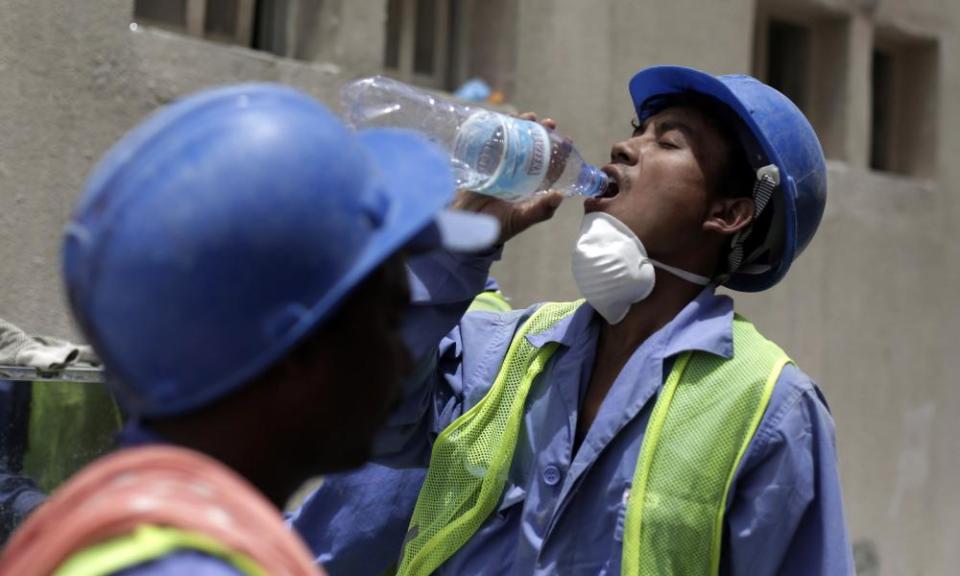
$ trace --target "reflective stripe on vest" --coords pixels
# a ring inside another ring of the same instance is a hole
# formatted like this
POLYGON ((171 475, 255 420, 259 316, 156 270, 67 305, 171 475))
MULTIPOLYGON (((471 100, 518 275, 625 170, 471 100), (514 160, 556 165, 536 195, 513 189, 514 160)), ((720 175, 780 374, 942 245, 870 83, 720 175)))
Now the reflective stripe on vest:
POLYGON ((228 563, 240 573, 252 576, 267 575, 254 561, 245 555, 232 551, 214 539, 200 533, 183 531, 175 528, 147 525, 143 525, 130 534, 109 540, 76 553, 66 560, 55 572, 53 576, 105 576, 155 560, 181 550, 193 550, 216 557, 228 563))
POLYGON ((556 348, 554 342, 538 349, 527 341, 526 335, 541 332, 573 312, 579 306, 579 302, 544 305, 519 329, 506 354, 503 365, 491 389, 476 405, 457 419, 440 434, 434 444, 429 469, 418 498, 404 547, 398 574, 430 574, 467 541, 492 512, 502 492, 509 471, 524 410, 524 402, 531 383, 542 370, 556 348))
MULTIPOLYGON (((727 493, 739 463, 760 422, 781 369, 789 360, 779 347, 762 337, 749 322, 738 316, 733 320, 734 358, 726 359, 706 353, 685 353, 678 358, 656 402, 642 445, 627 511, 622 572, 626 575, 714 575, 718 572, 721 536, 727 493)), ((544 304, 516 333, 492 388, 481 401, 444 430, 435 442, 426 480, 419 495, 405 543, 398 574, 424 576, 432 573, 469 540, 490 514, 500 499, 512 460, 527 393, 557 345, 550 343, 539 350, 527 341, 526 335, 542 332, 575 310, 579 302, 544 304)))
POLYGON ((467 311, 472 312, 480 311, 481 312, 508 312, 513 309, 501 291, 484 291, 477 295, 471 303, 467 311))
POLYGON ((733 324, 734 358, 728 359, 706 353, 685 353, 679 357, 658 398, 648 424, 633 480, 625 525, 621 574, 626 576, 651 575, 716 575, 719 571, 722 531, 728 493, 739 464, 758 427, 783 367, 790 360, 780 348, 759 334, 753 324, 736 315, 733 324))

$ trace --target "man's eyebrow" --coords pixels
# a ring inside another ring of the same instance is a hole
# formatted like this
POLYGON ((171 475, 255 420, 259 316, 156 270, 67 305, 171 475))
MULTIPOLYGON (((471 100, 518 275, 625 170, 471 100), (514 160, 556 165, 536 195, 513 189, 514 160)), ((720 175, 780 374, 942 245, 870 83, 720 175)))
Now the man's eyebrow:
POLYGON ((695 131, 688 125, 680 121, 674 120, 664 120, 656 124, 655 129, 657 134, 661 135, 673 130, 680 130, 686 137, 691 139, 695 137, 695 131))

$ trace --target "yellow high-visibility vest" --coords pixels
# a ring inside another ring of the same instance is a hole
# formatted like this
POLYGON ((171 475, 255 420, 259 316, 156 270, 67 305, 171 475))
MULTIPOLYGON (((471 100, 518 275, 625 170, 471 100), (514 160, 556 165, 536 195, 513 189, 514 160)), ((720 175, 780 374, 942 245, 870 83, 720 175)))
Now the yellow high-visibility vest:
POLYGON ((500 290, 494 291, 484 291, 477 295, 471 303, 467 312, 473 312, 477 311, 486 312, 509 312, 512 308, 509 302, 500 290))
MULTIPOLYGON (((729 489, 739 464, 762 419, 778 377, 789 359, 779 347, 762 337, 751 323, 736 315, 733 325, 734 357, 727 359, 703 352, 687 352, 678 357, 653 409, 639 456, 627 509, 622 562, 623 575, 717 575, 719 567, 723 521, 729 489)), ((441 432, 434 445, 428 472, 417 502, 403 550, 398 575, 426 576, 432 573, 472 537, 494 509, 504 489, 524 412, 525 396, 555 350, 555 342, 537 349, 525 336, 542 332, 574 312, 582 302, 545 304, 516 332, 497 378, 484 398, 441 432)))

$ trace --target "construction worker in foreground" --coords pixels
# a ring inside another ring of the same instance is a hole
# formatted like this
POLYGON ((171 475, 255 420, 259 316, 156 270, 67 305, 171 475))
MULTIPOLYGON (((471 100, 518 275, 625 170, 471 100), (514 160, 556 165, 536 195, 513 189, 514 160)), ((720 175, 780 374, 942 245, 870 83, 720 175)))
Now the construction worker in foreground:
POLYGON ((94 172, 68 226, 63 251, 66 288, 75 318, 105 364, 118 400, 131 419, 120 440, 126 448, 94 462, 61 487, 15 534, 0 560, 0 573, 22 576, 57 574, 250 574, 297 575, 321 573, 303 543, 282 522, 278 509, 307 477, 361 465, 368 457, 371 439, 396 396, 400 377, 410 366, 400 327, 409 296, 401 251, 486 249, 498 238, 497 222, 488 216, 441 211, 455 193, 446 157, 417 135, 395 130, 370 130, 354 135, 320 104, 293 89, 270 85, 241 85, 199 93, 158 112, 115 145, 94 172))
MULTIPOLYGON (((636 116, 628 136, 611 147, 611 161, 604 169, 614 182, 603 197, 586 199, 581 230, 572 255, 573 274, 584 301, 538 304, 525 310, 442 315, 459 301, 463 310, 483 285, 477 277, 499 254, 480 255, 442 283, 414 292, 414 301, 438 311, 435 321, 452 330, 437 347, 423 339, 417 344, 420 379, 407 383, 405 398, 376 442, 375 462, 393 465, 428 469, 396 557, 401 575, 453 574, 798 575, 847 575, 854 571, 844 518, 832 419, 818 386, 774 343, 764 338, 716 287, 755 293, 777 285, 814 236, 825 208, 827 177, 821 145, 804 115, 781 93, 748 76, 715 76, 682 67, 653 67, 638 72, 628 84, 636 116)), ((367 496, 319 491, 299 518, 329 518, 338 509, 339 530, 297 522, 316 555, 328 559, 338 574, 376 574, 383 568, 381 555, 357 555, 356 542, 369 547, 377 538, 366 526, 395 534, 390 521, 364 518, 369 502, 383 500, 393 487, 370 482, 367 496)), ((456 204, 500 217, 504 242, 520 231, 510 226, 516 213, 529 209, 469 193, 456 204)), ((556 203, 561 199, 548 194, 539 201, 556 203)))

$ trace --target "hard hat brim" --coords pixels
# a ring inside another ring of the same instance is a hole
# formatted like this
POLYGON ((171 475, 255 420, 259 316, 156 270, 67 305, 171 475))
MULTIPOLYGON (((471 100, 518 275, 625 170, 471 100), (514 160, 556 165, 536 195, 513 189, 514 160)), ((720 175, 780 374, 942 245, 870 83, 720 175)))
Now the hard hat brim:
POLYGON ((456 190, 448 155, 421 135, 412 131, 394 128, 374 128, 358 131, 357 137, 372 163, 370 179, 384 201, 376 217, 380 220, 366 248, 348 272, 302 320, 302 327, 289 333, 291 338, 297 339, 325 319, 329 311, 375 269, 394 254, 402 250, 418 253, 443 247, 456 251, 478 251, 490 247, 496 240, 500 230, 497 222, 488 216, 460 213, 454 217, 445 207, 454 197, 456 190), (452 230, 447 223, 451 217, 457 219, 452 230))
POLYGON ((381 183, 383 190, 396 208, 396 212, 389 215, 391 225, 383 227, 389 230, 380 241, 382 249, 406 249, 413 252, 422 252, 442 248, 455 252, 478 252, 491 247, 499 238, 499 222, 489 215, 446 209, 456 192, 447 154, 415 132, 391 128, 375 128, 361 131, 357 134, 362 144, 366 147, 382 175, 381 183))

